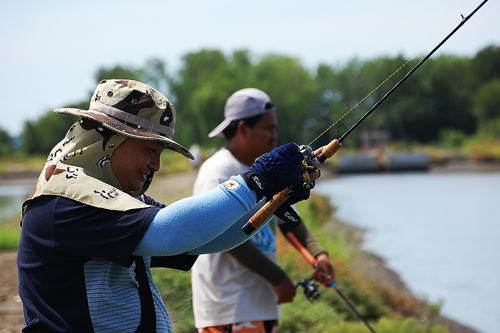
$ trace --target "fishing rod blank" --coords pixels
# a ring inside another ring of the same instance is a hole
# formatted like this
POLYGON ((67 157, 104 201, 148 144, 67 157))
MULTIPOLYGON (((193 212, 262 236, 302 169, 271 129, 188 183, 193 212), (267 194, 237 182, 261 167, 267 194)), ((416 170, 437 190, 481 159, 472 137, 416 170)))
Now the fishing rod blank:
MULTIPOLYGON (((298 240, 293 233, 289 231, 285 231, 285 236, 295 247, 311 265, 314 269, 318 267, 318 261, 314 257, 298 240)), ((376 333, 374 329, 370 325, 364 317, 358 312, 354 306, 338 288, 333 280, 329 281, 329 285, 335 290, 349 307, 358 317, 358 318, 364 322, 367 327, 372 333, 376 333)))
MULTIPOLYGON (((353 125, 338 139, 332 140, 323 150, 319 155, 315 157, 311 156, 306 162, 304 162, 306 169, 311 166, 318 168, 329 158, 335 154, 341 146, 342 141, 351 133, 384 101, 404 82, 452 36, 457 31, 489 0, 484 0, 479 6, 466 17, 462 16, 462 20, 453 31, 449 34, 411 70, 376 103, 353 125)), ((241 229, 248 235, 249 235, 267 221, 271 216, 290 196, 291 187, 289 187, 276 194, 257 212, 249 220, 241 229)), ((303 177, 308 177, 306 173, 303 177)))
POLYGON ((431 51, 411 70, 393 87, 376 103, 367 111, 365 115, 361 118, 344 134, 338 139, 339 143, 340 143, 364 120, 388 97, 411 75, 427 60, 457 31, 469 20, 471 16, 475 14, 488 0, 484 0, 471 14, 466 17, 462 16, 462 20, 458 26, 450 33, 431 51))
POLYGON ((356 314, 365 324, 372 333, 376 333, 366 320, 356 309, 352 304, 344 295, 338 288, 333 281, 330 284, 330 285, 341 297, 346 303, 356 314))

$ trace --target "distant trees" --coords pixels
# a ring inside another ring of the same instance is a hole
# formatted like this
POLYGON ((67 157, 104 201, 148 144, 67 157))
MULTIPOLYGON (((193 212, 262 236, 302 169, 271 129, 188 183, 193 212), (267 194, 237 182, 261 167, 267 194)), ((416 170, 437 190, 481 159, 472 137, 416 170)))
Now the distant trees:
MULTIPOLYGON (((62 116, 54 112, 50 111, 36 121, 26 121, 21 136, 22 141, 21 150, 27 154, 40 154, 47 155, 55 145, 64 138, 69 128, 78 118, 74 116, 62 116)), ((68 106, 77 108, 88 109, 89 102, 83 102, 76 105, 68 106)))
POLYGON ((124 79, 139 80, 141 72, 141 70, 136 68, 128 67, 124 67, 120 65, 117 65, 111 68, 106 68, 102 67, 97 70, 94 76, 96 84, 104 79, 124 79))
POLYGON ((13 139, 7 131, 1 128, 0 129, 0 157, 3 156, 7 155, 11 153, 13 149, 13 139))
POLYGON ((494 79, 481 86, 473 97, 473 113, 477 120, 477 129, 482 135, 496 137, 500 137, 500 79, 494 79))
POLYGON ((196 53, 189 53, 182 57, 182 64, 177 74, 171 78, 169 83, 171 95, 169 97, 175 104, 177 112, 176 138, 188 146, 194 143, 202 145, 209 144, 207 135, 223 118, 222 112, 225 101, 233 91, 250 84, 248 72, 251 65, 248 53, 244 52, 235 53, 232 57, 226 57, 222 52, 215 50, 203 50, 196 53))
POLYGON ((203 50, 199 52, 187 54, 182 60, 182 67, 170 81, 170 90, 178 112, 177 131, 176 138, 188 145, 196 143, 206 146, 220 145, 221 141, 208 139, 207 134, 223 120, 224 105, 228 97, 237 90, 248 87, 254 87, 265 91, 271 98, 276 106, 280 125, 279 133, 282 140, 304 142, 314 135, 311 125, 308 120, 312 118, 310 113, 320 94, 319 84, 297 59, 284 56, 270 54, 264 56, 257 62, 253 62, 250 53, 246 51, 238 51, 227 57, 218 50, 203 50))
MULTIPOLYGON (((222 120, 225 101, 236 90, 247 87, 256 87, 268 93, 276 106, 279 120, 280 143, 293 141, 303 145, 309 143, 340 118, 344 117, 316 141, 318 146, 342 134, 397 83, 419 60, 411 60, 403 69, 393 73, 407 62, 402 56, 378 58, 366 61, 353 59, 344 65, 331 66, 322 63, 313 71, 306 69, 298 59, 283 55, 271 54, 256 57, 246 50, 239 50, 227 55, 218 50, 206 50, 184 54, 179 70, 170 74, 164 61, 157 58, 148 60, 141 68, 126 67, 118 65, 111 68, 99 68, 95 74, 96 83, 105 78, 124 78, 140 80, 153 86, 164 93, 175 104, 178 115, 175 138, 187 147, 195 143, 206 147, 221 146, 222 140, 208 139, 207 134, 222 120)), ((430 59, 420 68, 362 124, 363 130, 388 130, 392 139, 425 143, 436 142, 447 135, 452 142, 466 135, 477 135, 500 138, 500 47, 490 46, 479 51, 473 58, 444 55, 430 59)), ((32 154, 47 154, 54 144, 62 138, 74 118, 49 113, 36 121, 26 122, 22 135, 22 151, 32 154)), ((5 131, 0 130, 0 155, 12 141, 5 131)), ((88 108, 88 99, 78 105, 83 108, 88 108)))

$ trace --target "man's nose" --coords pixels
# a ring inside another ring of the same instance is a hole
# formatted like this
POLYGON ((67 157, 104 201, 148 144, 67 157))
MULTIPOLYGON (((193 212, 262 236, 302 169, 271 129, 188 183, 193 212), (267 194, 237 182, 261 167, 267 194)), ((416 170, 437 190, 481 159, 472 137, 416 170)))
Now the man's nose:
POLYGON ((155 154, 153 158, 151 160, 150 164, 147 166, 151 169, 156 172, 159 171, 160 167, 160 154, 155 154))

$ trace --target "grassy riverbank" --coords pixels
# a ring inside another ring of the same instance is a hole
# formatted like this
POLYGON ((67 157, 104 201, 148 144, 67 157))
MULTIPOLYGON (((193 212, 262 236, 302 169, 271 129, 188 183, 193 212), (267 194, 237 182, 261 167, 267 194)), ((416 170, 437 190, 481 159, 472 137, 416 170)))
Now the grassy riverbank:
MULTIPOLYGON (((298 210, 305 221, 313 229, 330 253, 337 275, 337 286, 356 307, 359 312, 368 320, 377 332, 450 332, 448 326, 434 322, 440 308, 435 304, 424 304, 408 293, 390 286, 390 281, 379 282, 366 276, 363 272, 369 262, 364 262, 359 247, 363 231, 343 224, 332 217, 333 209, 325 198, 313 195, 308 201, 298 204, 298 210)), ((303 290, 300 286, 294 302, 282 305, 283 316, 280 321, 279 332, 367 332, 366 327, 331 288, 319 287, 321 297, 311 304, 303 294, 303 290)), ((195 332, 191 303, 191 289, 189 273, 156 269, 154 273, 156 282, 164 298, 172 318, 175 332, 195 332)), ((312 269, 296 250, 279 233, 278 238, 278 258, 281 265, 294 282, 311 277, 312 269)))
MULTIPOLYGON (((430 304, 412 295, 400 280, 398 275, 384 267, 384 262, 375 256, 360 250, 363 234, 362 230, 344 224, 334 218, 334 209, 325 198, 313 194, 310 199, 297 205, 302 217, 315 232, 330 253, 336 270, 338 286, 356 307, 370 322, 377 332, 474 332, 467 328, 438 316, 439 304, 430 304)), ((320 287, 321 296, 316 302, 310 303, 300 289, 293 303, 283 305, 279 332, 366 332, 367 328, 363 324, 332 289, 320 287)), ((163 296, 173 320, 175 332, 195 332, 191 303, 190 273, 160 269, 154 271, 156 282, 163 296)), ((155 180, 148 193, 163 202, 171 202, 190 194, 196 171, 155 180)), ((278 258, 281 265, 294 282, 310 277, 313 271, 301 255, 278 233, 278 258)), ((328 173, 324 172, 324 177, 328 177, 328 173)))
MULTIPOLYGON (((417 298, 409 292, 396 274, 385 267, 383 261, 375 256, 360 250, 364 231, 344 224, 334 218, 334 209, 326 199, 313 194, 310 199, 297 205, 303 219, 313 229, 330 253, 337 275, 337 285, 362 314, 366 317, 377 332, 439 332, 468 333, 473 331, 459 324, 438 316, 440 304, 430 304, 422 297, 417 298)), ((279 332, 368 332, 367 328, 345 304, 333 290, 320 287, 321 297, 313 303, 308 302, 300 289, 293 303, 283 305, 279 332)), ((20 235, 19 216, 0 223, 0 246, 4 251, 0 251, 0 260, 3 272, 2 278, 3 284, 0 292, 0 331, 11 332, 19 331, 22 320, 22 307, 17 297, 17 270, 15 262, 15 251, 20 235)), ((195 332, 191 307, 190 273, 161 269, 156 269, 155 280, 162 294, 173 321, 175 332, 195 332)), ((174 164, 170 159, 175 154, 166 154, 166 160, 162 161, 165 173, 158 175, 147 193, 159 201, 169 203, 190 195, 193 183, 196 176, 196 170, 189 171, 188 160, 176 159, 174 164)), ((312 270, 306 262, 280 234, 278 240, 278 249, 280 265, 284 268, 294 282, 310 277, 312 270)), ((0 176, 0 184, 34 184, 38 173, 24 169, 20 172, 0 176)), ((323 178, 328 177, 328 173, 324 169, 323 178)), ((442 164, 440 171, 445 170, 442 164)))

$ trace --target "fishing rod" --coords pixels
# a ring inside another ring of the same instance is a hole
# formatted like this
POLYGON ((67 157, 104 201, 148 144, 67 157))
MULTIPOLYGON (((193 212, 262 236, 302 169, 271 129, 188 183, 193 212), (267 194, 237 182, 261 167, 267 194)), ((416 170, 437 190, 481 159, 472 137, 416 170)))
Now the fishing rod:
MULTIPOLYGON (((318 266, 318 262, 316 258, 306 249, 290 231, 286 231, 285 234, 286 237, 303 256, 308 262, 315 270, 318 266)), ((357 315, 360 320, 362 320, 367 327, 372 333, 376 333, 374 329, 370 325, 364 317, 358 312, 354 306, 338 288, 333 280, 329 281, 328 280, 325 282, 329 283, 330 287, 334 289, 353 312, 357 315)), ((313 297, 315 299, 319 297, 319 293, 311 295, 310 296, 306 293, 307 298, 311 301, 310 297, 313 297)), ((311 280, 304 280, 298 283, 307 285, 303 288, 310 286, 306 284, 311 280)), ((305 289, 307 293, 308 289, 305 289)), ((328 277, 323 277, 326 279, 328 277)))
MULTIPOLYGON (((300 152, 304 155, 303 168, 303 172, 304 184, 306 189, 311 189, 314 183, 309 178, 308 174, 321 166, 326 160, 334 155, 341 146, 344 139, 350 134, 377 108, 427 60, 457 31, 489 0, 485 0, 480 4, 465 18, 462 14, 462 20, 449 34, 400 80, 377 102, 353 125, 339 138, 332 140, 329 144, 325 146, 320 154, 315 157, 311 148, 307 145, 300 146, 300 152)), ((274 195, 258 212, 257 211, 241 229, 248 235, 249 235, 263 224, 284 202, 290 198, 291 186, 274 195)))

